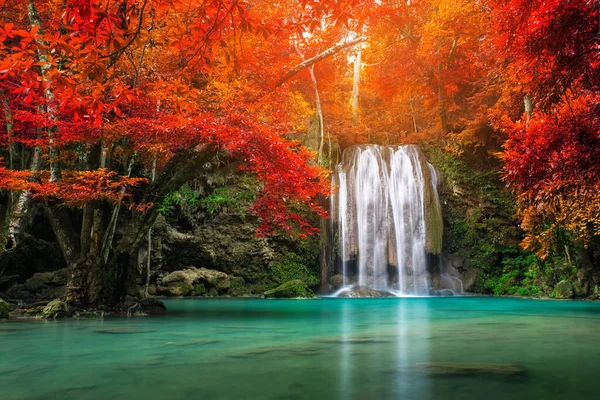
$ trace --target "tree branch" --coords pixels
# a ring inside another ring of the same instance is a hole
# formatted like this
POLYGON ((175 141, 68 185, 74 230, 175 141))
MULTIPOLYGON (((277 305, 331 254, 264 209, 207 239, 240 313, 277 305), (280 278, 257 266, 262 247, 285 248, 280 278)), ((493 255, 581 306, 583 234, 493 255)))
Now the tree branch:
POLYGON ((326 50, 319 54, 309 59, 302 62, 291 69, 276 83, 275 88, 280 86, 298 73, 304 69, 311 66, 320 61, 326 58, 347 48, 363 42, 368 39, 365 37, 361 37, 353 40, 335 45, 326 50))

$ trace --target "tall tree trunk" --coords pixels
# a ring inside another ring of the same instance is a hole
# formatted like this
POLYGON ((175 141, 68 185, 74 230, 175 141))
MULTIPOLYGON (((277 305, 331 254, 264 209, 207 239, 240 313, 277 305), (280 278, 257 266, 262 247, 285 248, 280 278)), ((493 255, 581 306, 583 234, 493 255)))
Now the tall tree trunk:
MULTIPOLYGON (((114 302, 124 296, 134 281, 141 281, 138 275, 138 250, 148 238, 148 232, 152 227, 159 215, 159 207, 155 206, 149 210, 142 212, 134 213, 132 221, 128 224, 128 228, 120 238, 107 264, 107 268, 111 269, 111 274, 120 278, 120 286, 112 296, 114 302)), ((209 145, 200 150, 189 149, 181 152, 172 158, 146 191, 142 203, 153 201, 156 206, 164 199, 166 195, 178 189, 195 176, 197 171, 208 161, 216 156, 216 151, 209 145)))
MULTIPOLYGON (((148 230, 147 243, 147 247, 146 270, 146 276, 145 287, 144 294, 146 298, 150 294, 148 293, 150 280, 151 270, 152 241, 152 237, 153 227, 148 230)), ((156 178, 156 174, 157 160, 155 155, 153 162, 151 180, 152 183, 156 178)))
MULTIPOLYGON (((57 104, 52 87, 52 81, 48 73, 51 66, 48 55, 43 50, 38 50, 38 58, 40 65, 41 78, 44 83, 44 94, 46 101, 45 110, 51 120, 57 120, 57 104)), ((59 152, 55 142, 54 134, 57 129, 56 125, 47 129, 47 133, 49 140, 49 153, 51 174, 50 178, 50 182, 56 182, 60 177, 60 169, 58 160, 59 152)), ((28 15, 31 25, 38 28, 39 32, 43 32, 39 16, 33 0, 29 0, 28 7, 28 15)), ((46 43, 40 43, 43 47, 46 43)))
POLYGON ((438 110, 440 121, 440 125, 443 133, 445 134, 449 132, 447 121, 447 117, 445 103, 444 88, 441 76, 442 70, 441 64, 437 66, 438 92, 438 110))
POLYGON ((416 120, 416 115, 413 102, 413 97, 411 94, 410 98, 409 103, 411 114, 413 125, 414 132, 415 134, 418 133, 418 128, 416 120))
MULTIPOLYGON (((314 70, 314 65, 312 65, 308 68, 315 94, 315 112, 319 126, 319 141, 317 161, 320 166, 329 168, 329 165, 325 166, 324 149, 325 138, 324 129, 324 121, 320 96, 320 93, 318 89, 318 84, 314 70)), ((320 251, 321 289, 322 294, 327 291, 328 281, 328 259, 327 254, 329 253, 327 236, 327 220, 321 217, 320 222, 320 237, 319 235, 320 251)), ((320 202, 322 206, 326 207, 328 201, 324 198, 320 198, 320 202)), ((304 56, 297 45, 295 47, 297 52, 304 61, 304 56)), ((329 158, 328 165, 331 161, 331 140, 329 140, 329 158)))
MULTIPOLYGON (((104 263, 107 263, 109 256, 110 252, 112 248, 114 237, 116 230, 118 219, 121 206, 121 201, 125 195, 126 187, 121 187, 119 197, 119 202, 114 205, 108 227, 105 232, 102 243, 102 258, 104 263)), ((136 157, 136 153, 134 153, 131 158, 128 166, 127 177, 131 177, 133 166, 135 162, 136 157)), ((103 157, 104 161, 105 159, 104 155, 103 157)))
POLYGON ((319 124, 319 140, 318 157, 318 161, 319 165, 323 166, 324 161, 323 157, 325 137, 324 132, 324 121, 321 102, 320 95, 316 78, 314 71, 314 65, 309 68, 310 75, 315 93, 315 104, 316 114, 319 124))
POLYGON ((359 47, 354 60, 353 79, 352 103, 352 108, 353 124, 357 125, 359 121, 359 106, 360 84, 361 79, 362 57, 362 49, 359 47))
MULTIPOLYGON (((319 126, 319 140, 317 161, 319 165, 323 165, 324 137, 324 120, 322 110, 322 106, 320 97, 320 93, 318 88, 318 84, 314 70, 314 65, 312 65, 308 68, 315 95, 315 112, 319 126)), ((304 62, 305 58, 304 55, 295 43, 295 49, 304 62)))

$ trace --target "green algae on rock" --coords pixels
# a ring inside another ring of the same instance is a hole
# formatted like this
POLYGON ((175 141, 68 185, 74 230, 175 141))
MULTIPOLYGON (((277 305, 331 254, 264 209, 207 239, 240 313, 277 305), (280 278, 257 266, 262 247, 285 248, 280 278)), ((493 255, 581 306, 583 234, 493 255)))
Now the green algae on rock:
POLYGON ((8 319, 9 317, 9 311, 8 302, 7 304, 4 300, 0 299, 0 319, 8 319))
POLYGON ((572 298, 574 294, 573 292, 573 288, 570 282, 566 280, 562 280, 555 286, 554 293, 554 297, 557 299, 567 299, 572 298))
POLYGON ((267 298, 314 298, 315 296, 311 289, 302 281, 297 279, 286 282, 274 289, 264 292, 264 296, 267 298))
POLYGON ((41 313, 41 317, 48 319, 53 319, 58 317, 67 312, 68 310, 67 304, 62 300, 57 298, 49 303, 43 308, 41 313))

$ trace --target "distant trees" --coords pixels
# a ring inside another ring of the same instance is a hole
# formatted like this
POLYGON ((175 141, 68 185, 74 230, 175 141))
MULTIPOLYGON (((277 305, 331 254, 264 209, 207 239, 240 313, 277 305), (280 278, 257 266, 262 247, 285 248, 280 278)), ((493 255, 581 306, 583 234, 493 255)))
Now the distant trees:
POLYGON ((593 238, 600 238, 600 47, 599 2, 591 0, 576 1, 564 0, 514 0, 509 2, 499 1, 492 3, 496 47, 503 70, 505 97, 513 96, 513 102, 508 101, 497 111, 502 114, 496 126, 508 134, 504 155, 506 180, 520 195, 520 213, 527 236, 523 245, 544 257, 558 247, 560 252, 565 244, 560 241, 566 231, 587 246, 593 238), (520 96, 532 105, 524 113, 517 113, 522 106, 520 96))
POLYGON ((263 188, 253 209, 262 219, 259 235, 280 227, 298 235, 316 232, 296 210, 301 203, 322 214, 315 198, 329 191, 325 172, 308 162, 316 155, 287 137, 306 130, 307 116, 316 107, 319 115, 319 155, 324 158, 324 137, 332 137, 343 146, 361 142, 402 143, 434 138, 443 139, 453 152, 487 148, 505 141, 505 179, 520 195, 520 213, 527 236, 524 244, 544 257, 558 229, 568 230, 585 243, 600 235, 599 191, 600 179, 600 57, 598 1, 592 0, 408 0, 375 2, 364 0, 324 1, 150 0, 0 0, 0 184, 1 196, 0 253, 19 245, 19 234, 27 227, 31 207, 42 207, 53 228, 71 272, 68 297, 77 304, 95 304, 102 295, 101 276, 108 275, 124 281, 158 213, 156 205, 219 154, 244 160, 243 168, 261 180, 263 188), (361 83, 352 100, 353 81, 361 83), (125 212, 129 224, 121 226, 125 212))
POLYGON ((286 21, 287 15, 265 1, 249 4, 238 0, 174 1, 106 1, 101 0, 5 1, 0 4, 0 83, 2 122, 0 130, 0 187, 4 194, 0 230, 0 252, 12 251, 18 245, 21 232, 28 225, 31 207, 42 207, 52 227, 70 271, 67 295, 71 304, 91 305, 121 297, 130 272, 137 267, 137 253, 158 215, 158 204, 219 154, 244 160, 243 168, 262 181, 262 190, 252 210, 263 219, 259 234, 267 234, 277 227, 302 235, 316 231, 296 210, 301 202, 321 214, 316 197, 329 191, 321 169, 308 163, 313 154, 285 136, 300 128, 298 110, 304 110, 302 100, 289 86, 274 89, 276 81, 288 70, 286 53, 294 50, 288 35, 297 26, 286 21))

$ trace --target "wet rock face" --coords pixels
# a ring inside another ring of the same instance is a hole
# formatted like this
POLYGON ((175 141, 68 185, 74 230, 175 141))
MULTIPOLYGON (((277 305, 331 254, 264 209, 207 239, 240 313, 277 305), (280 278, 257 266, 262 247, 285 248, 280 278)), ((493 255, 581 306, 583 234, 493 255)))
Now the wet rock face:
MULTIPOLYGON (((162 274, 186 270, 192 266, 225 274, 199 277, 206 281, 215 280, 215 284, 205 285, 205 289, 201 288, 194 288, 200 291, 200 295, 208 294, 213 287, 217 291, 211 295, 226 294, 232 295, 261 294, 266 289, 276 286, 270 275, 270 265, 277 257, 277 249, 275 245, 268 243, 266 239, 256 238, 257 221, 251 217, 243 218, 233 215, 218 215, 204 218, 194 215, 190 217, 189 230, 183 230, 184 226, 161 218, 158 222, 155 231, 156 242, 154 246, 152 265, 153 273, 157 282, 157 293, 161 294, 158 286, 175 286, 172 282, 166 285, 165 276, 159 284, 158 277, 162 274), (236 288, 227 290, 224 285, 231 285, 236 288), (242 284, 247 291, 239 290, 242 284)), ((188 286, 181 286, 179 290, 184 293, 176 295, 191 295, 193 290, 188 286)), ((190 280, 196 280, 196 276, 193 272, 189 278, 173 280, 193 285, 190 280)))
POLYGON ((15 284, 5 292, 5 296, 10 299, 18 300, 22 300, 28 303, 43 300, 53 299, 65 295, 65 287, 67 282, 68 272, 68 268, 63 268, 52 272, 40 272, 36 273, 22 284, 15 284))
POLYGON ((308 288, 304 282, 300 280, 291 280, 281 285, 274 289, 265 292, 264 295, 267 298, 315 298, 314 294, 310 288, 308 288))

